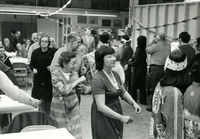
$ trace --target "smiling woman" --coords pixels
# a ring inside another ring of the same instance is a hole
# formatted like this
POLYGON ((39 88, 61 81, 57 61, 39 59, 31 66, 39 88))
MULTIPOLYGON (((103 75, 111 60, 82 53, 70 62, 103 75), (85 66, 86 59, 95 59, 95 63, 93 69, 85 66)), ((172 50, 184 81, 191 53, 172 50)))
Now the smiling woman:
POLYGON ((140 113, 141 109, 139 105, 135 102, 124 88, 119 75, 117 72, 111 70, 115 65, 116 58, 114 56, 114 49, 110 47, 106 46, 103 45, 95 51, 95 56, 96 68, 98 71, 96 72, 92 81, 92 85, 91 86, 94 100, 92 104, 91 114, 92 128, 92 135, 93 139, 117 139, 122 138, 123 132, 123 123, 127 124, 132 122, 134 120, 129 116, 122 115, 122 109, 121 104, 119 99, 119 95, 122 98, 134 108, 136 113, 140 113))

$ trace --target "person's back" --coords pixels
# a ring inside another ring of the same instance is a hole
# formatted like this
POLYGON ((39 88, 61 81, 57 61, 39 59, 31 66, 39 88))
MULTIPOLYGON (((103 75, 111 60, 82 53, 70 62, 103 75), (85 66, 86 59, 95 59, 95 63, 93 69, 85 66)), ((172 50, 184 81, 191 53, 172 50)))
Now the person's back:
POLYGON ((123 46, 121 51, 120 52, 120 57, 119 61, 122 63, 120 64, 124 67, 127 63, 128 65, 128 60, 132 58, 133 54, 133 50, 131 46, 130 45, 130 40, 129 36, 125 35, 123 35, 121 39, 122 43, 123 41, 123 46))
MULTIPOLYGON (((164 66, 166 59, 169 55, 171 51, 170 46, 165 40, 165 35, 162 33, 160 33, 156 35, 153 40, 148 46, 147 44, 146 51, 149 55, 150 53, 150 66, 148 76, 148 93, 151 95, 153 95, 156 85, 159 81, 164 75, 164 66)), ((146 111, 151 111, 152 108, 151 107, 147 107, 146 111)))
POLYGON ((192 46, 188 44, 183 44, 185 45, 180 45, 179 48, 186 54, 188 63, 188 66, 190 66, 192 61, 194 57, 196 52, 195 51, 195 50, 192 46))
POLYGON ((181 32, 179 35, 179 40, 181 44, 180 43, 179 49, 180 49, 185 53, 187 57, 188 67, 190 67, 192 61, 195 55, 195 49, 190 45, 188 43, 190 40, 190 35, 186 32, 181 32))
POLYGON ((147 50, 146 48, 148 54, 150 54, 150 64, 159 65, 164 65, 164 63, 166 59, 169 55, 170 51, 170 44, 166 43, 168 42, 163 41, 159 41, 158 43, 153 45, 152 48, 152 49, 147 48, 147 50))

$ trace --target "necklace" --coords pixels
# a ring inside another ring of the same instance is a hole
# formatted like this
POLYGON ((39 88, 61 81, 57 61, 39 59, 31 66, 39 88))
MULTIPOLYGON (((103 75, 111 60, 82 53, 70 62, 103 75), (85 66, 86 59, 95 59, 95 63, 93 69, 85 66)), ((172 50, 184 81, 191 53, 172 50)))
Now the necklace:
POLYGON ((111 70, 111 75, 113 79, 113 81, 108 74, 103 70, 102 70, 109 80, 110 82, 117 91, 119 88, 119 87, 115 78, 111 70))

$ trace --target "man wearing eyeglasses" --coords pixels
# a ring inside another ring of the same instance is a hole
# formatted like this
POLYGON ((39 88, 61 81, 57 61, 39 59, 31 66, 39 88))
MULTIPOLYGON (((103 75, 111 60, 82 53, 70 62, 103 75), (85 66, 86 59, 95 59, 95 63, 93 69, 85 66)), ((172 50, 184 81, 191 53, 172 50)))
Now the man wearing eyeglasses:
POLYGON ((32 53, 31 58, 30 67, 34 74, 33 84, 32 93, 32 97, 35 98, 42 100, 44 101, 40 104, 39 109, 40 111, 44 111, 49 114, 50 110, 50 106, 52 97, 52 89, 51 74, 49 68, 50 65, 56 51, 54 50, 56 49, 49 48, 50 43, 50 39, 49 36, 45 35, 43 35, 40 39, 38 45, 39 43, 40 48, 35 49, 32 53))
POLYGON ((62 52, 67 51, 71 51, 76 52, 77 61, 77 65, 76 70, 79 74, 81 72, 81 68, 84 64, 82 60, 82 56, 78 50, 79 46, 81 46, 82 42, 81 40, 81 36, 77 33, 75 32, 70 33, 67 37, 67 44, 65 46, 60 48, 55 54, 53 59, 51 63, 50 70, 51 71, 55 69, 57 67, 59 67, 58 60, 59 57, 62 52))

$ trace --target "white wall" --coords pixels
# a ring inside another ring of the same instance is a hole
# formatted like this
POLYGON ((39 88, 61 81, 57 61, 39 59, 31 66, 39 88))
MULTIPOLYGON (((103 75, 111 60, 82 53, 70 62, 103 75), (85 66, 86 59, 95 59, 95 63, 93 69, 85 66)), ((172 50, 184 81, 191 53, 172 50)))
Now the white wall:
POLYGON ((43 32, 50 36, 51 37, 55 38, 55 39, 58 44, 58 34, 59 36, 58 31, 58 27, 56 22, 53 22, 46 19, 40 18, 38 18, 37 21, 37 32, 43 32))
POLYGON ((133 41, 132 47, 136 46, 136 38, 140 35, 145 35, 147 38, 149 43, 150 42, 155 34, 156 33, 163 32, 169 39, 170 40, 173 38, 177 38, 179 34, 183 31, 187 31, 191 36, 191 42, 193 42, 196 38, 200 36, 200 18, 199 18, 195 20, 190 20, 187 22, 182 22, 181 21, 185 20, 186 19, 192 19, 192 18, 200 16, 200 3, 185 3, 182 2, 178 3, 165 3, 161 4, 139 5, 132 5, 133 7, 132 11, 130 11, 133 29, 132 36, 133 41), (151 31, 148 30, 143 28, 142 26, 147 27, 162 26, 157 28, 152 28, 150 29, 151 31), (164 27, 165 24, 171 24, 168 26, 164 27), (173 22, 178 24, 176 24, 172 25, 173 22), (140 29, 141 30, 136 30, 136 29, 140 29))

